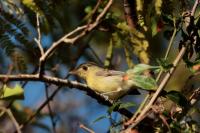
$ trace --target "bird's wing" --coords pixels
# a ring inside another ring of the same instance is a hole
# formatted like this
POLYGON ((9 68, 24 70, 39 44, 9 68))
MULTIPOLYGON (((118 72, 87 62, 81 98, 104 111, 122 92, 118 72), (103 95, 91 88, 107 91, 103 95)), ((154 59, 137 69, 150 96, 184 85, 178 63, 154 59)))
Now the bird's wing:
POLYGON ((107 76, 105 77, 109 76, 112 76, 123 75, 126 73, 119 71, 111 70, 107 70, 103 69, 105 70, 101 70, 97 72, 96 73, 97 76, 107 76))

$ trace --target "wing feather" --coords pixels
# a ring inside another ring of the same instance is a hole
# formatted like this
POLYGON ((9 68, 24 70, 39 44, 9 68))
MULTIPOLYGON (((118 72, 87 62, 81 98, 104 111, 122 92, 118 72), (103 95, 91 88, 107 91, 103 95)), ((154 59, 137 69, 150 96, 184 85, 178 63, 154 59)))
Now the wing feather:
POLYGON ((123 75, 126 73, 119 71, 111 70, 107 70, 103 69, 105 70, 101 70, 97 72, 96 71, 96 76, 106 76, 104 77, 112 76, 123 75))

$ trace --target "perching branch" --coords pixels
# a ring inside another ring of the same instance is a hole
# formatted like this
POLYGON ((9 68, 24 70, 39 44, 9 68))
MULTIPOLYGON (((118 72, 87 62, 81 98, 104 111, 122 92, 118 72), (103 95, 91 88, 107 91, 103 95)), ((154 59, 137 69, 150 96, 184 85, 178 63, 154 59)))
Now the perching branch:
POLYGON ((80 122, 79 127, 83 129, 89 133, 96 133, 91 129, 90 129, 83 124, 81 124, 80 122))
MULTIPOLYGON (((47 104, 49 116, 51 120, 52 125, 53 133, 56 133, 56 121, 54 119, 54 112, 52 110, 50 102, 47 103, 49 104, 47 104)), ((46 99, 49 99, 49 93, 48 86, 49 85, 45 84, 45 89, 46 99)), ((53 99, 52 98, 52 100, 53 100, 53 99)))
MULTIPOLYGON (((66 79, 62 79, 54 77, 44 75, 41 77, 37 74, 22 74, 18 75, 0 75, 0 79, 1 81, 5 79, 6 78, 10 81, 41 81, 47 83, 58 85, 61 85, 66 86, 70 88, 76 88, 83 91, 87 92, 88 95, 95 99, 100 103, 104 105, 111 106, 112 106, 113 102, 114 101, 109 100, 102 95, 95 92, 91 89, 85 84, 80 83, 76 81, 71 81, 66 79)), ((118 111, 129 118, 132 116, 132 113, 127 110, 123 109, 119 109, 118 111)))

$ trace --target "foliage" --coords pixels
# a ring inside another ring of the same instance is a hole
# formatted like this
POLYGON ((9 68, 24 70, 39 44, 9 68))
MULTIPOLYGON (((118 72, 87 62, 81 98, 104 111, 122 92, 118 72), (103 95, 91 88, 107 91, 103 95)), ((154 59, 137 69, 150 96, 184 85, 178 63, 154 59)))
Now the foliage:
POLYGON ((0 99, 6 99, 9 100, 7 99, 11 100, 22 99, 24 98, 24 93, 23 95, 24 91, 22 87, 21 89, 21 86, 17 84, 16 83, 15 87, 11 88, 6 85, 3 86, 1 94, 0 99))

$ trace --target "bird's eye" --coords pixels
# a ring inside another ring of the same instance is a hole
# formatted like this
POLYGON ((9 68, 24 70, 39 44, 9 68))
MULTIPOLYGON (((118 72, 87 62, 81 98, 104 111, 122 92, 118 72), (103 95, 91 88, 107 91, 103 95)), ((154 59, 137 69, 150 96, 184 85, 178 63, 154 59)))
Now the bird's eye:
POLYGON ((86 71, 88 70, 88 67, 87 66, 83 66, 82 69, 86 71))

